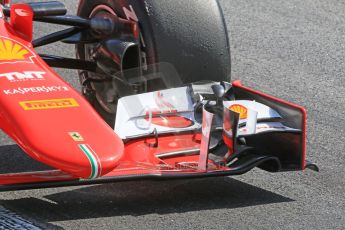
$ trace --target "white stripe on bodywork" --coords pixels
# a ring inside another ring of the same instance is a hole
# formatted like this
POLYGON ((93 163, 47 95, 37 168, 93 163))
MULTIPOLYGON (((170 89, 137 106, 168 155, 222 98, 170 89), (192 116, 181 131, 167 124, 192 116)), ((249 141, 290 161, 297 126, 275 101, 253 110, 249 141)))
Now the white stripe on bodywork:
POLYGON ((97 160, 98 164, 98 176, 102 174, 102 169, 101 162, 98 156, 95 151, 94 151, 90 145, 87 145, 87 146, 92 152, 94 156, 97 160))
POLYGON ((90 162, 91 172, 89 179, 94 179, 98 177, 99 173, 99 167, 98 162, 95 155, 97 155, 90 149, 89 145, 84 144, 80 144, 82 145, 79 145, 81 149, 86 155, 90 162))

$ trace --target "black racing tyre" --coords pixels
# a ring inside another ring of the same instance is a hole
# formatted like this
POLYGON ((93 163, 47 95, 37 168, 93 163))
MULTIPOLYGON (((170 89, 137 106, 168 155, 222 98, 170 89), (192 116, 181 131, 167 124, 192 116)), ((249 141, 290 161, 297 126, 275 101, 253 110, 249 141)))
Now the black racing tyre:
MULTIPOLYGON (((105 0, 80 0, 77 15, 84 17, 89 17, 96 9, 101 8, 111 11, 121 18, 134 20, 138 22, 142 39, 141 45, 142 55, 141 60, 149 65, 154 63, 163 62, 171 63, 175 67, 183 82, 186 83, 195 82, 203 80, 224 81, 230 81, 230 51, 228 35, 222 12, 217 0, 105 0)), ((114 115, 106 111, 100 111, 100 106, 97 101, 88 98, 95 108, 111 126, 114 115)), ((77 54, 79 58, 84 59, 86 58, 84 45, 77 45, 77 54)))

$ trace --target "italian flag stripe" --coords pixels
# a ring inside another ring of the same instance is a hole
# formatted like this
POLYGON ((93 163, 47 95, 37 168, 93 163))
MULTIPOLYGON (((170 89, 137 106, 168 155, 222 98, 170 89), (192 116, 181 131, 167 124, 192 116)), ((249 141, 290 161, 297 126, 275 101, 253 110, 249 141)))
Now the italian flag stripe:
POLYGON ((99 172, 100 168, 99 166, 96 158, 97 156, 91 149, 88 145, 82 144, 78 145, 85 154, 89 160, 90 162, 91 170, 90 179, 94 179, 98 177, 99 176, 99 172))

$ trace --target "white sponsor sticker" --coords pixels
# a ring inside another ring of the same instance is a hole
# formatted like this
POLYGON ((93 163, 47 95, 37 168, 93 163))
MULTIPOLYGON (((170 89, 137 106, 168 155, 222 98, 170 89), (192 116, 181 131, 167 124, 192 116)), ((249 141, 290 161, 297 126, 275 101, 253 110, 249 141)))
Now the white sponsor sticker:
POLYGON ((64 92, 69 91, 69 88, 65 86, 41 86, 37 87, 26 87, 28 88, 20 87, 13 89, 11 89, 3 90, 3 93, 7 95, 13 95, 22 94, 22 95, 30 93, 32 94, 39 93, 43 93, 60 92, 64 92))
POLYGON ((240 119, 239 124, 242 124, 248 122, 248 118, 253 119, 254 113, 256 113, 257 111, 256 118, 258 120, 265 119, 277 119, 281 118, 281 117, 278 112, 271 108, 261 103, 255 102, 256 101, 242 100, 237 100, 233 101, 225 101, 223 102, 224 106, 232 111, 233 111, 240 114, 240 119), (249 113, 253 113, 251 117, 247 116, 251 114, 249 113), (252 110, 254 111, 249 111, 252 110))
POLYGON ((45 79, 43 75, 47 74, 45 72, 37 71, 25 71, 21 72, 13 72, 0 74, 0 79, 3 78, 5 78, 11 82, 25 81, 34 80, 34 81, 41 80, 45 80, 45 79))

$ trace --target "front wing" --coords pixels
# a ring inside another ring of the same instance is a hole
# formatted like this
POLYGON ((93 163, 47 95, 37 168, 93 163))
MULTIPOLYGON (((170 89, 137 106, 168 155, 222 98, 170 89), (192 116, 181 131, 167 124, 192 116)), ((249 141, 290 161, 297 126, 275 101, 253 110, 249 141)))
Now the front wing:
POLYGON ((253 100, 266 104, 280 113, 283 119, 284 123, 301 131, 296 133, 280 132, 249 136, 245 139, 248 145, 255 146, 256 151, 251 151, 245 154, 234 157, 232 161, 226 164, 218 158, 209 156, 205 158, 206 168, 200 170, 200 153, 202 134, 201 130, 161 135, 153 135, 127 141, 123 156, 116 168, 103 176, 93 179, 82 179, 60 170, 44 166, 37 170, 22 170, 26 172, 8 170, 0 175, 0 191, 46 188, 50 187, 73 186, 109 183, 122 181, 186 179, 206 177, 227 176, 243 174, 256 167, 272 172, 302 170, 309 168, 318 171, 317 166, 306 161, 306 112, 304 108, 284 101, 243 86, 239 81, 234 81, 232 87, 236 100, 253 100))

